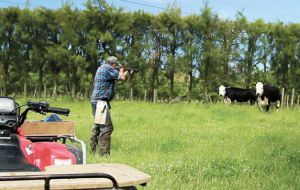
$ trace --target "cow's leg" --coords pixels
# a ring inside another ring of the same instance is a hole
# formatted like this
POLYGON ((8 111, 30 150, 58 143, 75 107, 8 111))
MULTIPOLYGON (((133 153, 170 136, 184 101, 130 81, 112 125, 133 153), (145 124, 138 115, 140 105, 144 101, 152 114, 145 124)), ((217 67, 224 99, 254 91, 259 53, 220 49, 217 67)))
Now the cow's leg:
POLYGON ((250 99, 250 105, 255 105, 257 103, 257 99, 250 99))
POLYGON ((236 100, 234 100, 230 99, 230 104, 233 104, 233 106, 236 102, 236 100))
POLYGON ((224 99, 224 103, 227 104, 227 103, 231 104, 231 99, 227 97, 225 98, 224 99))
POLYGON ((262 111, 262 107, 259 101, 258 103, 257 103, 260 111, 262 111))
POLYGON ((257 99, 257 101, 256 101, 260 111, 262 111, 262 107, 263 103, 262 99, 259 97, 257 99))
POLYGON ((270 111, 269 110, 269 107, 271 106, 267 105, 266 108, 266 112, 270 111))
POLYGON ((266 111, 267 113, 269 110, 270 106, 270 102, 271 101, 267 100, 266 111))
POLYGON ((276 103, 276 109, 278 113, 280 105, 280 100, 277 100, 276 103))

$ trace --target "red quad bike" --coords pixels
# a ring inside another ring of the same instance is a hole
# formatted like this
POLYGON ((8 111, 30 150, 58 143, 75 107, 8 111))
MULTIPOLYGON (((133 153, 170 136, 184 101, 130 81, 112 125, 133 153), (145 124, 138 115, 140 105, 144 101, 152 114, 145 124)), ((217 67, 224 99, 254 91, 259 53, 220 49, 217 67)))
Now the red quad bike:
POLYGON ((137 185, 145 185, 152 177, 127 165, 123 164, 101 163, 103 164, 86 164, 86 150, 84 142, 76 138, 74 124, 71 122, 48 122, 33 121, 35 122, 26 121, 28 112, 32 111, 40 114, 53 113, 68 116, 71 110, 60 108, 50 107, 47 102, 34 102, 30 101, 26 104, 21 106, 12 98, 6 97, 0 97, 0 189, 99 189, 113 189, 132 190, 136 189, 137 185), (26 106, 25 110, 20 114, 20 108, 26 106), (76 143, 81 146, 76 146, 76 143), (66 144, 70 142, 73 144, 66 144))

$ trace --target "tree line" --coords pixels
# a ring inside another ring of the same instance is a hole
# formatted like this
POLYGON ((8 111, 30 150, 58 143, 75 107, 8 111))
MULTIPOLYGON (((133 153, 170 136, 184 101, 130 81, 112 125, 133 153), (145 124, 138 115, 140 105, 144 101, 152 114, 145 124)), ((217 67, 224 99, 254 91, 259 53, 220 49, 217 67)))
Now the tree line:
POLYGON ((227 84, 238 87, 251 88, 258 81, 263 81, 286 89, 286 93, 294 87, 299 94, 300 86, 300 23, 266 23, 261 19, 251 22, 241 13, 237 13, 235 20, 227 20, 219 18, 207 5, 196 14, 185 16, 181 14, 180 8, 172 7, 156 15, 141 11, 127 12, 122 8, 117 8, 109 5, 103 0, 88 0, 83 10, 73 9, 67 4, 59 9, 49 9, 41 7, 33 9, 13 7, 0 9, 0 95, 44 96, 69 95, 73 97, 79 94, 84 97, 90 96, 94 75, 98 66, 110 55, 116 55, 125 66, 140 69, 125 83, 117 86, 118 97, 130 97, 136 99, 153 99, 155 93, 159 98, 171 100, 177 97, 184 97, 188 100, 196 99, 201 100, 216 96, 217 88, 220 84, 227 84))

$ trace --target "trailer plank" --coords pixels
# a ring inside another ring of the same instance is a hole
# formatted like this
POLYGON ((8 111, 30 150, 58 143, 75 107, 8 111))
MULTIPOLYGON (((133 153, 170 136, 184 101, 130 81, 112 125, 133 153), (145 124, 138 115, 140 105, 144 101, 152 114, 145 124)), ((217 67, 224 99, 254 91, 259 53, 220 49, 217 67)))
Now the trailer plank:
POLYGON ((25 136, 59 136, 61 135, 74 136, 76 131, 75 130, 75 126, 74 122, 69 121, 55 122, 32 121, 25 121, 21 127, 22 130, 25 136))
MULTIPOLYGON (((140 185, 145 184, 150 181, 151 178, 152 177, 130 166, 123 164, 102 163, 102 164, 73 165, 63 166, 48 166, 45 171, 39 172, 4 172, 0 173, 0 177, 3 176, 17 176, 40 175, 46 175, 44 176, 55 174, 76 174, 99 173, 103 173, 108 174, 114 177, 118 183, 118 187, 128 187, 140 185)), ((54 179, 50 181, 51 189, 59 190, 60 189, 82 189, 105 188, 112 188, 113 186, 112 182, 108 179, 98 178, 83 178, 81 179, 54 179)), ((8 190, 17 189, 28 189, 32 190, 39 189, 43 189, 44 185, 43 180, 31 180, 27 181, 0 181, 0 189, 10 189, 8 190)))

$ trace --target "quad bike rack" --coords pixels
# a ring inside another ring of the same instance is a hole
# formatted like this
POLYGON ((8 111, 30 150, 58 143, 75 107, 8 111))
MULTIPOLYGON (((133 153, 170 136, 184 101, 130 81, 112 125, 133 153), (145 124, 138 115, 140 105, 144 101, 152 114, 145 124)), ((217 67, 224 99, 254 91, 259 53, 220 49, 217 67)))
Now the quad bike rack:
POLYGON ((83 164, 86 164, 86 146, 84 142, 76 137, 75 125, 74 122, 69 121, 55 122, 32 121, 31 121, 25 121, 22 126, 22 130, 25 136, 29 139, 35 141, 53 141, 62 140, 65 144, 67 139, 71 141, 71 142, 75 142, 80 144, 83 156, 82 161, 83 159, 83 164))

